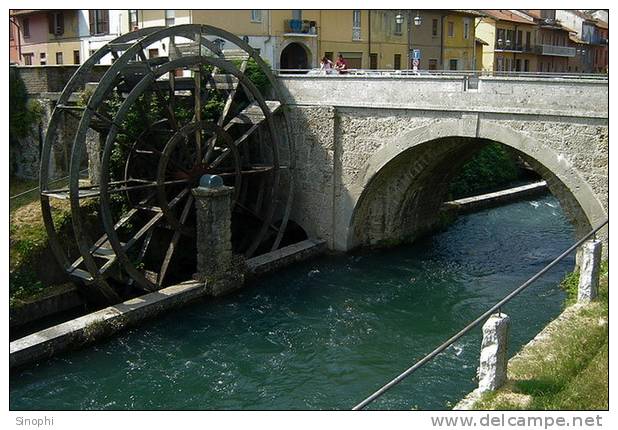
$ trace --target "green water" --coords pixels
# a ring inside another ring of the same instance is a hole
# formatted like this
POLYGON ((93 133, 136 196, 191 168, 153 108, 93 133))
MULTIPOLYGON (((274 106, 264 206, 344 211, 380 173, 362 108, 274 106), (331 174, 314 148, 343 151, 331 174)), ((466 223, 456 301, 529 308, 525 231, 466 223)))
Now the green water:
MULTIPOLYGON (((388 250, 325 257, 298 265, 261 280, 238 294, 185 307, 93 347, 63 355, 10 375, 10 408, 20 409, 348 409, 423 356, 541 268, 573 242, 574 234, 553 196, 530 201, 522 202, 461 217, 447 230, 412 245, 388 250)), ((480 332, 480 328, 460 340, 434 361, 388 393, 371 407, 385 409, 445 409, 475 387, 474 377, 479 355, 480 332)), ((503 310, 512 317, 511 355, 560 312, 565 294, 556 286, 573 264, 573 258, 565 260, 503 310)))

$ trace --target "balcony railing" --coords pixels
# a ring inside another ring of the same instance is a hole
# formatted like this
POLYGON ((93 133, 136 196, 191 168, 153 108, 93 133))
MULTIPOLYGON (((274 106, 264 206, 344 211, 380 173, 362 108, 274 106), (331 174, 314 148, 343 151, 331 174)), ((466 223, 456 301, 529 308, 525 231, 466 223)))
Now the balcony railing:
POLYGON ((496 41, 495 50, 496 51, 522 52, 530 52, 534 50, 534 48, 532 45, 519 43, 511 43, 507 44, 503 42, 496 41))
POLYGON ((312 35, 312 36, 317 34, 317 25, 315 21, 303 20, 292 19, 288 20, 285 20, 284 25, 286 34, 307 35, 312 35))
POLYGON ((575 57, 576 53, 576 48, 571 47, 561 46, 548 45, 542 44, 544 45, 537 45, 536 52, 541 55, 555 56, 566 57, 575 57))

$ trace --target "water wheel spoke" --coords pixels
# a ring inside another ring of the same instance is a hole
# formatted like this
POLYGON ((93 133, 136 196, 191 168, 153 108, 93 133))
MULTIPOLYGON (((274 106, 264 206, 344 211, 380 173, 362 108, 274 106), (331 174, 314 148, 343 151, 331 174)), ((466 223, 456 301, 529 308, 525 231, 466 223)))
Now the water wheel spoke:
MULTIPOLYGON (((160 270, 157 281, 157 285, 161 287, 163 283, 172 258, 177 245, 180 238, 182 234, 180 230, 176 230, 173 235, 173 236, 169 245, 160 270)), ((193 201, 193 196, 189 195, 181 213, 180 220, 181 225, 185 224, 191 209, 193 201)))
MULTIPOLYGON (((227 117, 237 92, 240 82, 241 81, 237 80, 233 83, 232 88, 227 98, 222 112, 219 117, 217 121, 217 126, 222 127, 227 117)), ((207 143, 207 150, 205 156, 204 154, 203 162, 207 163, 211 156, 216 142, 216 134, 207 143)), ((247 60, 243 60, 240 67, 240 72, 243 73, 245 72, 247 65, 247 60)))
MULTIPOLYGON (((162 105, 166 106, 165 112, 170 124, 175 131, 178 131, 179 127, 179 124, 175 115, 175 113, 170 104, 165 100, 165 96, 162 90, 158 84, 155 78, 154 85, 155 91, 157 98, 162 105)), ((146 66, 150 74, 154 75, 154 69, 153 69, 145 55, 143 48, 140 43, 140 46, 142 49, 139 50, 138 55, 143 62, 146 66)))
MULTIPOLYGON (((260 124, 255 124, 248 129, 245 133, 234 141, 234 146, 239 147, 242 143, 246 141, 250 135, 254 133, 258 128, 260 124)), ((218 167, 221 163, 227 159, 231 152, 231 148, 227 148, 222 151, 222 153, 210 163, 210 167, 214 168, 218 167)))
MULTIPOLYGON (((236 202, 236 206, 238 207, 256 219, 263 223, 265 222, 265 219, 254 211, 253 210, 238 202, 236 202)), ((278 227, 277 227, 271 223, 269 223, 267 227, 278 233, 280 231, 278 227)))

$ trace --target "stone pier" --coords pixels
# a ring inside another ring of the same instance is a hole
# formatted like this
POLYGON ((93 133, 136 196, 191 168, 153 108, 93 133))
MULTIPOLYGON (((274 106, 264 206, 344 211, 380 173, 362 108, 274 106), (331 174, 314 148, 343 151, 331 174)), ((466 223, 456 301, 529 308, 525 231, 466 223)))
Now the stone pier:
POLYGON ((600 269, 602 246, 602 242, 598 240, 591 240, 584 243, 581 248, 579 267, 580 265, 580 272, 578 288, 578 303, 587 303, 596 299, 598 294, 598 289, 600 269))
POLYGON ((243 258, 232 254, 231 231, 231 213, 233 192, 234 188, 221 185, 210 187, 201 186, 192 190, 194 196, 197 213, 197 272, 193 278, 205 282, 209 293, 214 296, 223 295, 243 286, 244 280, 243 258))
POLYGON ((507 376, 507 355, 508 335, 510 323, 510 319, 506 314, 499 313, 490 316, 483 326, 483 338, 481 347, 480 364, 478 373, 479 379, 479 385, 478 389, 481 393, 498 389, 506 382, 507 376))

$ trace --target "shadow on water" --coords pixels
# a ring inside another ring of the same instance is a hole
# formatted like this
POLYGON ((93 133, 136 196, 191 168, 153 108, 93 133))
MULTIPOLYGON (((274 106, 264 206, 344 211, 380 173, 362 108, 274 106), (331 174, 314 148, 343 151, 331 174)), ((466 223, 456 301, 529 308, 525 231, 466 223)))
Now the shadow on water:
MULTIPOLYGON (((58 357, 10 375, 10 407, 18 409, 348 409, 424 355, 540 269, 571 244, 575 235, 554 197, 543 197, 461 217, 447 230, 409 246, 326 257, 303 263, 262 279, 233 296, 202 302, 176 311, 93 347, 58 357)), ((382 409, 444 409, 474 388, 481 329, 476 330, 371 406, 382 409)), ((565 260, 503 310, 512 316, 511 355, 561 311, 564 294, 557 286, 564 274, 572 269, 574 258, 565 260)))

